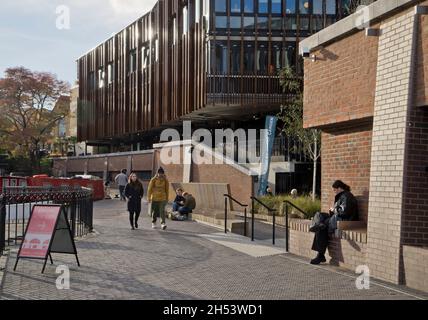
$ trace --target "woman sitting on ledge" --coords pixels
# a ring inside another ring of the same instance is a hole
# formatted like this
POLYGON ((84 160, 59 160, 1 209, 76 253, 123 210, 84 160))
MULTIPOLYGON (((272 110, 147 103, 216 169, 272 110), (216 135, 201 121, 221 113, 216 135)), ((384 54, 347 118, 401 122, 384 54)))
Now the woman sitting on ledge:
POLYGON ((312 250, 317 251, 318 255, 315 259, 311 260, 311 264, 317 265, 321 263, 326 262, 325 253, 328 246, 329 234, 334 233, 337 228, 337 221, 358 221, 358 211, 357 200, 351 192, 351 188, 342 181, 338 180, 333 183, 332 187, 335 194, 335 204, 329 211, 329 213, 318 213, 315 215, 313 224, 310 229, 311 232, 315 232, 315 236, 312 247, 312 250))

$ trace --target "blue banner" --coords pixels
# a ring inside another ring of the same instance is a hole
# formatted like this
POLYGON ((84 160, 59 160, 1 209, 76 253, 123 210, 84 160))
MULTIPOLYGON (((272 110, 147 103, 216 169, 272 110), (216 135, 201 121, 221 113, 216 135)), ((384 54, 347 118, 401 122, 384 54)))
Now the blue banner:
POLYGON ((266 126, 265 136, 261 140, 261 170, 259 180, 259 186, 258 195, 261 196, 266 195, 266 189, 268 185, 268 181, 269 175, 271 158, 272 154, 274 141, 276 132, 277 121, 277 117, 273 116, 266 116, 266 123, 265 128, 266 126))

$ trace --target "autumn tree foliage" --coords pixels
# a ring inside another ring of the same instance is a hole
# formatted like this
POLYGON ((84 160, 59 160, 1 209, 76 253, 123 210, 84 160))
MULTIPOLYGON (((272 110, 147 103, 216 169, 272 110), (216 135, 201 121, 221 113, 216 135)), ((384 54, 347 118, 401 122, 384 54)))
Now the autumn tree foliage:
POLYGON ((40 148, 51 136, 52 129, 65 116, 67 111, 61 108, 52 109, 61 96, 69 95, 69 85, 65 82, 58 80, 56 76, 50 73, 42 72, 35 72, 23 67, 18 67, 6 69, 4 78, 0 78, 0 148, 16 156, 27 156, 36 167, 40 160, 40 148))

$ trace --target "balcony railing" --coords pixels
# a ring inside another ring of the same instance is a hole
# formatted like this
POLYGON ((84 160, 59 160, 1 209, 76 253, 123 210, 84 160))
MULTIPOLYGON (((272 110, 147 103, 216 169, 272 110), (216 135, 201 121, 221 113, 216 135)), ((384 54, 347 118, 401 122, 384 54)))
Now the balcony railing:
POLYGON ((284 93, 280 84, 280 78, 277 74, 267 75, 236 75, 214 74, 208 74, 207 77, 208 104, 235 105, 272 104, 277 105, 283 104, 293 98, 293 95, 284 93))

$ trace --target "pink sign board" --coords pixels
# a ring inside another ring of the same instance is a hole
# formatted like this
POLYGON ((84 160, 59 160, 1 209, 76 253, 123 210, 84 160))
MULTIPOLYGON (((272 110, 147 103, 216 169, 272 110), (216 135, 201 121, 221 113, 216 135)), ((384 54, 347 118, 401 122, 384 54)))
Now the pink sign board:
POLYGON ((56 223, 61 210, 61 206, 34 206, 31 218, 19 253, 19 257, 28 258, 45 258, 48 254, 49 247, 52 238, 55 232, 56 223))

